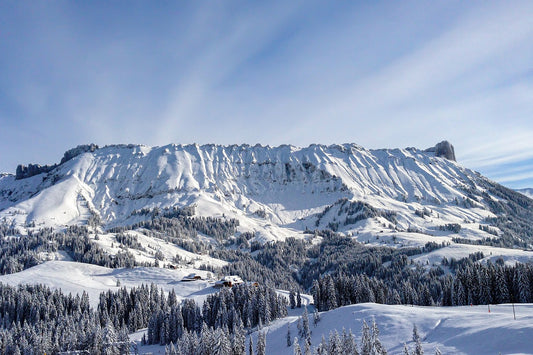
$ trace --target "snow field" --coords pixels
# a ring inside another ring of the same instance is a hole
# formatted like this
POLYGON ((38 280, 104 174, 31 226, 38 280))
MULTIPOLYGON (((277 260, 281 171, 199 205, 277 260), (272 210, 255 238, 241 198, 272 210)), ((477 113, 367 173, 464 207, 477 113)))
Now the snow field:
MULTIPOLYGON (((517 319, 513 318, 512 305, 491 305, 489 314, 487 306, 457 307, 426 307, 395 305, 386 305, 367 303, 342 307, 320 314, 321 319, 317 326, 313 327, 312 307, 309 308, 312 346, 318 346, 323 335, 328 340, 330 331, 335 329, 342 334, 342 329, 351 330, 359 345, 363 320, 370 324, 375 319, 380 331, 379 337, 389 354, 402 354, 404 341, 413 351, 412 331, 415 324, 422 339, 423 348, 426 354, 433 354, 437 346, 443 354, 533 354, 533 304, 515 304, 517 319)), ((298 336, 297 325, 297 316, 291 316, 276 321, 263 329, 267 334, 267 354, 293 354, 293 348, 286 345, 287 325, 290 323, 292 337, 298 336)), ((252 335, 256 344, 257 332, 252 335)), ((303 350, 304 344, 301 339, 300 345, 303 350)))
POLYGON ((113 269, 95 265, 68 261, 55 260, 57 261, 49 261, 17 273, 0 276, 0 283, 12 285, 25 284, 43 284, 53 289, 60 289, 64 293, 81 294, 84 290, 88 293, 91 306, 97 308, 100 293, 109 290, 117 290, 121 287, 133 288, 144 284, 149 285, 153 283, 167 292, 174 289, 179 299, 192 298, 201 303, 207 295, 217 291, 212 286, 215 280, 206 280, 190 282, 181 282, 182 278, 193 272, 207 278, 209 272, 188 268, 173 270, 162 268, 152 268, 142 267, 113 269))

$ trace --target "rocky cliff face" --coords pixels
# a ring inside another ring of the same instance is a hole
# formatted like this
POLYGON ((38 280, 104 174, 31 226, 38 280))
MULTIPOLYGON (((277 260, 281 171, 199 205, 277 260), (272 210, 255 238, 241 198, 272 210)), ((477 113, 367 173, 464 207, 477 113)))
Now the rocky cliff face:
POLYGON ((28 178, 43 173, 47 173, 57 167, 57 164, 51 165, 46 165, 42 166, 38 164, 30 164, 27 166, 21 164, 17 166, 16 173, 16 180, 18 180, 28 178))
POLYGON ((445 140, 437 144, 435 147, 429 148, 424 151, 429 152, 434 152, 436 157, 443 157, 447 159, 452 161, 456 161, 456 159, 453 145, 449 143, 449 142, 445 140))
POLYGON ((63 157, 61 160, 60 164, 62 164, 68 161, 81 154, 88 152, 93 152, 99 148, 98 145, 94 144, 90 143, 92 144, 80 145, 79 145, 75 148, 73 148, 65 152, 63 157))

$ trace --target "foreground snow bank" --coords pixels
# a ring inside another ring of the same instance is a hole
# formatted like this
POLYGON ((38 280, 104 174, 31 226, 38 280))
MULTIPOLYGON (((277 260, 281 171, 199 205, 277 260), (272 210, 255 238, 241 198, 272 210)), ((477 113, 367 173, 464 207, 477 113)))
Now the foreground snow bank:
MULTIPOLYGON (((416 325, 421 336, 425 354, 434 354, 436 346, 445 354, 533 354, 533 304, 515 304, 516 320, 514 320, 512 305, 491 305, 489 314, 487 306, 459 307, 417 307, 398 305, 384 305, 367 303, 348 306, 321 313, 321 320, 315 328, 311 325, 312 335, 312 345, 317 347, 323 334, 327 340, 330 331, 336 329, 341 333, 343 327, 347 330, 351 329, 358 343, 360 342, 361 330, 363 320, 370 324, 374 318, 380 328, 380 339, 390 354, 402 354, 404 341, 413 350, 412 333, 413 325, 416 325)), ((287 317, 264 329, 267 333, 267 354, 292 354, 294 350, 286 345, 287 324, 290 323, 292 337, 297 336, 297 317, 287 317)), ((303 348, 303 340, 299 343, 303 348)), ((312 314, 309 321, 312 324, 312 314)))

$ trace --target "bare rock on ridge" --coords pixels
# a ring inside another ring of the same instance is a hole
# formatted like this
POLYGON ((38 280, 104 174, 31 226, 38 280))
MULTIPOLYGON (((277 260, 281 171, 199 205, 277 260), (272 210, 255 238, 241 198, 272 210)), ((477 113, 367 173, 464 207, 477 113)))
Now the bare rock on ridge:
POLYGON ((437 143, 435 147, 429 148, 424 151, 429 152, 434 152, 436 157, 444 157, 444 158, 452 161, 456 161, 456 159, 453 145, 447 141, 445 139, 443 142, 437 143))

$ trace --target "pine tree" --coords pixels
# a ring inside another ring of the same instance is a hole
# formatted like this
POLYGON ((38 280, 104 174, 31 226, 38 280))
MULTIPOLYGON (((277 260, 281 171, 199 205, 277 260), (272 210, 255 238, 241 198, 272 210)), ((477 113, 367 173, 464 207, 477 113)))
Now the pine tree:
POLYGON ((352 334, 351 329, 348 334, 344 328, 343 327, 342 340, 342 353, 344 354, 357 355, 358 353, 354 335, 352 334))
POLYGON ((337 355, 341 355, 342 353, 342 343, 338 333, 337 330, 333 330, 335 331, 330 332, 328 344, 328 354, 337 355))
POLYGON ((517 290, 516 294, 516 298, 519 303, 528 303, 531 299, 530 284, 529 280, 527 276, 527 270, 523 265, 518 265, 515 269, 514 281, 515 287, 517 290))
POLYGON ((254 354, 253 347, 253 339, 251 335, 250 334, 249 341, 249 349, 248 353, 249 355, 253 355, 254 354))
POLYGON ((299 290, 298 289, 297 294, 296 300, 297 304, 296 306, 299 308, 303 307, 302 306, 302 300, 301 295, 299 290))
POLYGON ((488 304, 493 303, 491 290, 490 285, 490 277, 488 274, 487 269, 483 268, 484 269, 479 270, 478 276, 479 292, 479 304, 488 304))
POLYGON ((287 326, 287 334, 286 338, 287 342, 287 347, 293 346, 292 345, 292 340, 290 327, 290 323, 288 323, 287 326))
POLYGON ((112 322, 108 322, 105 327, 103 331, 103 345, 105 355, 119 355, 120 353, 119 349, 117 345, 117 341, 118 341, 116 332, 112 322))
POLYGON ((466 298, 463 285, 458 276, 455 280, 454 278, 453 287, 452 291, 453 289, 452 299, 454 303, 453 304, 454 306, 458 306, 465 305, 467 301, 466 298))
POLYGON ((363 320, 361 339, 361 355, 374 355, 370 352, 372 351, 372 341, 369 327, 365 320, 363 320))
POLYGON ((322 335, 320 344, 318 346, 316 349, 316 351, 317 355, 326 355, 327 353, 328 345, 324 335, 322 335))
MULTIPOLYGON (((200 334, 199 339, 200 339, 198 349, 198 354, 207 354, 212 351, 215 352, 217 351, 216 347, 214 350, 216 338, 214 333, 212 329, 204 322, 202 325, 200 334)), ((218 348, 218 343, 217 346, 218 348)))
POLYGON ((302 355, 301 349, 299 343, 298 344, 298 340, 295 336, 295 338, 293 342, 294 345, 293 352, 294 355, 302 355))
POLYGON ((416 355, 423 355, 424 352, 423 351, 421 344, 421 339, 417 329, 416 324, 413 327, 413 337, 412 339, 415 344, 415 349, 413 354, 416 355))
POLYGON ((307 310, 307 307, 304 307, 304 311, 302 317, 303 321, 302 322, 302 338, 307 340, 311 341, 311 332, 309 326, 309 318, 307 310))
MULTIPOLYGON (((218 339, 219 348, 218 346, 219 352, 219 354, 227 355, 231 354, 232 350, 232 345, 230 341, 230 335, 227 327, 217 329, 214 337, 218 339)), ((212 352, 215 353, 217 352, 212 352)))
POLYGON ((256 351, 256 355, 265 355, 266 353, 266 333, 261 331, 261 332, 258 333, 258 338, 256 351))
POLYGON ((496 303, 509 303, 510 301, 509 291, 504 273, 501 267, 499 266, 495 272, 495 280, 494 284, 495 294, 495 299, 496 303))
POLYGON ((289 298, 290 304, 290 308, 293 309, 296 307, 296 302, 294 290, 291 290, 290 293, 289 298))
POLYGON ((314 281, 313 279, 312 293, 315 305, 317 309, 323 309, 322 303, 322 299, 320 289, 320 285, 319 281, 315 279, 314 281))
POLYGON ((306 339, 304 343, 304 355, 311 355, 311 343, 309 339, 306 339))
POLYGON ((245 344, 246 340, 245 333, 242 323, 242 322, 239 317, 239 322, 234 330, 233 339, 233 354, 236 355, 240 355, 245 354, 245 349, 246 351, 245 344))
POLYGON ((320 320, 320 315, 317 308, 315 308, 313 314, 313 318, 314 326, 316 327, 320 320))
POLYGON ((335 285, 332 277, 328 275, 327 277, 326 275, 326 293, 325 297, 326 299, 325 310, 329 310, 337 308, 336 291, 335 285))
POLYGON ((165 347, 165 355, 178 355, 176 348, 173 342, 170 343, 170 344, 165 347))
POLYGON ((371 336, 372 350, 372 354, 376 354, 384 355, 388 353, 381 343, 379 339, 379 330, 376 322, 373 319, 372 326, 371 336))

